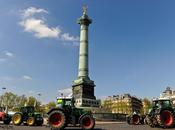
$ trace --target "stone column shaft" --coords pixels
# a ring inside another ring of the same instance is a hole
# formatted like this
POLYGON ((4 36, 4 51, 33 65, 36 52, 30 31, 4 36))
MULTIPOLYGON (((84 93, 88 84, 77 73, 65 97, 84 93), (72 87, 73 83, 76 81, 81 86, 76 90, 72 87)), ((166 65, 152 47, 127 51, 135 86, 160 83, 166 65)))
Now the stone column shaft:
POLYGON ((79 57, 79 66, 78 77, 88 77, 89 73, 88 75, 88 25, 81 24, 80 31, 80 42, 79 57))

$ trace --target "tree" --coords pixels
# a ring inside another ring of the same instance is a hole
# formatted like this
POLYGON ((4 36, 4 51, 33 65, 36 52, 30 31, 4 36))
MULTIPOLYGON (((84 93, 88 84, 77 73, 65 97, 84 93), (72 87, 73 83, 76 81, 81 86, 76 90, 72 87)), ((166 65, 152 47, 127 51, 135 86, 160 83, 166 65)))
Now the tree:
POLYGON ((151 106, 151 101, 147 98, 145 98, 142 100, 143 104, 143 110, 144 114, 146 114, 151 106))
POLYGON ((45 105, 45 111, 48 112, 51 108, 55 108, 56 107, 56 103, 54 102, 49 102, 49 103, 45 105))
POLYGON ((19 110, 19 107, 24 106, 24 105, 27 100, 26 96, 25 95, 19 96, 11 92, 6 92, 5 94, 0 96, 0 104, 1 102, 0 106, 7 107, 9 111, 10 110, 17 111, 19 110))
POLYGON ((3 106, 8 108, 8 110, 17 111, 19 111, 19 108, 23 106, 35 106, 36 111, 44 111, 41 108, 41 102, 37 101, 38 100, 34 97, 26 97, 25 95, 19 96, 11 92, 6 92, 5 94, 0 96, 0 101, 1 105, 0 106, 3 106))

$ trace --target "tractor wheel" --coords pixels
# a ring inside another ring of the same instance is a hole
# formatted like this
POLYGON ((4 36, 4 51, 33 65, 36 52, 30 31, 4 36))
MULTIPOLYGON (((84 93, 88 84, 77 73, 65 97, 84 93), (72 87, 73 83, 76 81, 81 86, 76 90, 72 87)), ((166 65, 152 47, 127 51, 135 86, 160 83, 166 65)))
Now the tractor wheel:
POLYGON ((66 125, 66 119, 65 114, 61 111, 57 110, 55 111, 54 111, 50 113, 48 118, 48 122, 52 129, 64 129, 66 125))
POLYGON ((126 121, 130 126, 131 124, 131 119, 129 115, 126 119, 126 121))
POLYGON ((15 113, 12 117, 12 121, 14 125, 21 125, 22 121, 23 121, 22 118, 22 114, 20 113, 15 113))
POLYGON ((43 117, 42 119, 42 116, 40 120, 36 120, 36 125, 38 126, 42 126, 44 122, 43 117))
POLYGON ((87 114, 88 115, 84 115, 80 120, 80 126, 81 126, 83 130, 89 130, 93 129, 95 125, 95 121, 93 117, 92 116, 87 114))
POLYGON ((28 117, 27 121, 27 125, 30 126, 34 126, 35 122, 35 118, 33 117, 28 117))
POLYGON ((138 125, 140 122, 140 116, 138 115, 133 115, 132 118, 132 122, 134 125, 138 125))
POLYGON ((165 110, 161 112, 160 115, 157 116, 157 121, 160 126, 164 128, 169 128, 173 127, 174 123, 174 117, 172 112, 168 110, 165 110))
POLYGON ((154 125, 152 120, 150 116, 148 114, 145 118, 145 120, 146 124, 148 124, 151 128, 152 126, 152 128, 156 126, 154 125))
POLYGON ((3 123, 7 125, 10 124, 11 120, 12 119, 8 116, 7 116, 3 119, 3 123))

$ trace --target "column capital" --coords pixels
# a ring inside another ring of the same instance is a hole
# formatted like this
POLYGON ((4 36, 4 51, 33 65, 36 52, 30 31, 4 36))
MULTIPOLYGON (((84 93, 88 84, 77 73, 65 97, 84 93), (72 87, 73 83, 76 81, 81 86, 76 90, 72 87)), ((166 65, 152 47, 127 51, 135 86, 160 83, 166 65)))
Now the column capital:
POLYGON ((85 6, 83 6, 83 14, 77 21, 77 23, 81 25, 81 24, 85 25, 89 26, 88 25, 92 23, 92 19, 89 18, 87 14, 87 7, 85 6))

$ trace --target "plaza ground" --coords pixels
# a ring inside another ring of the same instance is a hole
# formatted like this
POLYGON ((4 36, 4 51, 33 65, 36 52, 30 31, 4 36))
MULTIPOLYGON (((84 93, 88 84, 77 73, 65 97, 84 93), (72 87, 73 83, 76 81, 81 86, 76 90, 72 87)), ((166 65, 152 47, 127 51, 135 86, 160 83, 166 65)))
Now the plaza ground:
MULTIPOLYGON (((96 125, 94 130, 162 130, 162 128, 150 128, 149 126, 145 125, 129 125, 125 123, 113 122, 97 122, 97 125, 96 125)), ((0 130, 49 130, 51 129, 45 126, 39 127, 35 127, 19 126, 10 126, 7 128, 6 126, 2 125, 0 125, 0 130)), ((81 130, 80 128, 76 127, 67 127, 66 130, 81 130)), ((171 130, 175 130, 175 128, 173 129, 169 129, 171 130)))

